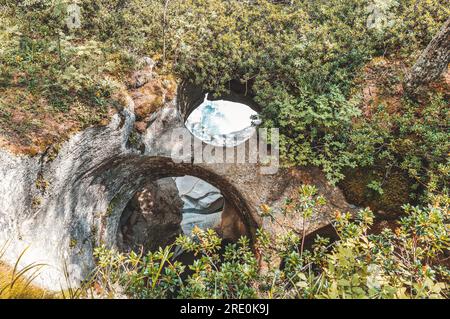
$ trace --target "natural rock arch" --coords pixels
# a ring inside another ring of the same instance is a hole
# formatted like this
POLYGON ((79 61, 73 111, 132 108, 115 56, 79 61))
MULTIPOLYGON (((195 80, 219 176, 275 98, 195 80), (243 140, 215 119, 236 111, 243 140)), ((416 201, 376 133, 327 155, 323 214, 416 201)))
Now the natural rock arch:
MULTIPOLYGON (((352 211, 352 207, 347 204, 340 190, 328 184, 322 172, 316 168, 281 169, 270 174, 263 174, 265 166, 260 163, 219 163, 197 162, 195 157, 173 158, 173 152, 179 149, 181 145, 172 139, 173 130, 184 130, 187 136, 195 140, 184 126, 185 110, 181 109, 185 95, 180 94, 175 101, 168 102, 152 115, 146 131, 139 135, 138 143, 131 142, 135 132, 134 102, 129 98, 127 107, 115 115, 107 126, 89 128, 73 136, 61 146, 56 159, 45 153, 37 157, 19 156, 0 150, 0 213, 0 242, 10 241, 9 249, 4 257, 6 262, 14 264, 24 249, 28 247, 27 253, 22 257, 19 268, 34 262, 42 262, 51 266, 44 269, 35 282, 47 288, 57 290, 67 285, 63 270, 66 264, 72 287, 76 285, 94 268, 93 249, 100 244, 114 245, 121 213, 135 192, 148 180, 174 175, 191 175, 199 177, 217 187, 242 216, 242 221, 251 236, 259 225, 275 233, 279 224, 259 218, 258 212, 261 204, 268 204, 275 208, 280 207, 285 197, 294 194, 301 183, 314 183, 330 203, 311 219, 310 232, 329 223, 335 210, 352 211)), ((194 151, 208 147, 199 140, 193 147, 194 151)), ((290 223, 284 216, 278 215, 278 223, 290 223)))
POLYGON ((239 222, 247 235, 252 239, 257 228, 261 225, 260 220, 254 209, 237 188, 226 178, 203 166, 189 163, 176 163, 171 159, 167 157, 157 156, 149 156, 132 154, 118 157, 109 162, 104 163, 93 172, 94 176, 93 185, 100 186, 106 190, 115 190, 108 192, 109 209, 107 218, 101 218, 97 221, 100 232, 99 236, 99 240, 109 244, 114 243, 119 220, 122 212, 132 195, 142 188, 147 182, 156 180, 167 177, 175 177, 189 175, 197 177, 209 183, 219 189, 224 197, 226 205, 230 205, 234 211, 238 214, 239 222), (118 189, 111 184, 123 184, 118 189))

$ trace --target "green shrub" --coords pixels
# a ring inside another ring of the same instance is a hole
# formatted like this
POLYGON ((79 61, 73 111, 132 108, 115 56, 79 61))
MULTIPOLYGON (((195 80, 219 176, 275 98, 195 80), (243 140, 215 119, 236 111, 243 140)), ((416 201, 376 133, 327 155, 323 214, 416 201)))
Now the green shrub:
MULTIPOLYGON (((447 196, 434 196, 427 207, 413 207, 409 205, 404 206, 406 216, 401 219, 394 232, 387 228, 378 234, 368 234, 375 218, 369 209, 361 210, 354 219, 350 214, 337 213, 333 224, 339 236, 337 241, 330 243, 329 239, 318 237, 310 250, 303 249, 303 233, 301 229, 289 228, 275 235, 259 230, 255 247, 258 257, 254 255, 247 239, 241 238, 238 243, 228 245, 223 254, 219 254, 221 239, 211 230, 207 231, 196 229, 193 237, 180 236, 174 244, 156 252, 143 256, 133 253, 126 255, 103 247, 96 249, 98 266, 93 278, 100 285, 103 296, 113 297, 118 286, 121 293, 132 298, 337 298, 448 298, 450 273, 443 262, 450 245, 450 236, 448 232, 448 216, 450 201, 447 196), (186 266, 173 258, 173 245, 179 246, 195 255, 194 263, 186 266), (186 267, 191 271, 185 275, 186 267)), ((293 214, 308 219, 316 208, 324 203, 324 199, 316 195, 316 188, 309 186, 304 186, 299 189, 298 197, 289 199, 283 214, 293 214)), ((263 207, 263 215, 270 219, 276 213, 267 207, 263 207)))

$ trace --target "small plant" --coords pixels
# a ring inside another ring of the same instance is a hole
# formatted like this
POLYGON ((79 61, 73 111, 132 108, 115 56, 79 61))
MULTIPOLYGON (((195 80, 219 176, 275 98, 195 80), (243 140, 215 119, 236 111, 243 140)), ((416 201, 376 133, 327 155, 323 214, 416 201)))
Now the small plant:
POLYGON ((42 203, 42 197, 38 196, 34 196, 32 199, 32 201, 31 205, 33 209, 35 209, 39 207, 42 203))
POLYGON ((380 181, 372 180, 367 186, 367 187, 375 192, 380 195, 383 195, 384 193, 382 186, 382 183, 378 182, 380 181))
POLYGON ((69 243, 69 247, 72 249, 76 247, 78 243, 77 240, 73 239, 71 239, 69 243))
POLYGON ((39 173, 35 183, 36 188, 42 192, 43 193, 45 192, 50 185, 50 183, 45 179, 43 175, 39 173))

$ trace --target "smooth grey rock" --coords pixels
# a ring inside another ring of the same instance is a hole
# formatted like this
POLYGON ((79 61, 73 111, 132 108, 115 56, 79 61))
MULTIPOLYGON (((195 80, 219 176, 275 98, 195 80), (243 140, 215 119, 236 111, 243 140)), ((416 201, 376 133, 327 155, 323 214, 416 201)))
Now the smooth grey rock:
POLYGON ((202 229, 215 229, 220 226, 222 212, 215 212, 217 213, 205 214, 183 213, 183 218, 181 224, 182 230, 185 235, 191 235, 192 229, 196 226, 202 229))
POLYGON ((23 267, 35 262, 47 264, 36 279, 36 283, 46 288, 57 290, 68 286, 63 272, 64 266, 68 269, 71 285, 76 286, 90 272, 94 265, 93 256, 93 248, 99 243, 97 236, 100 229, 100 216, 105 214, 114 195, 120 193, 126 201, 133 193, 133 185, 138 181, 122 184, 123 180, 108 186, 96 179, 95 171, 102 163, 122 154, 133 153, 126 149, 126 143, 134 121, 133 106, 130 100, 130 106, 120 114, 114 115, 109 125, 101 128, 90 128, 75 135, 62 146, 57 157, 52 161, 47 159, 44 155, 33 157, 11 155, 8 151, 0 150, 0 243, 9 243, 3 260, 14 265, 22 251, 27 250, 20 261, 19 267, 23 267), (50 185, 45 189, 39 189, 36 182, 40 177, 50 185))
POLYGON ((218 211, 222 209, 224 204, 224 200, 220 190, 206 182, 194 176, 185 176, 181 177, 176 177, 175 180, 180 196, 184 203, 183 208, 183 213, 206 214, 210 214, 218 211))

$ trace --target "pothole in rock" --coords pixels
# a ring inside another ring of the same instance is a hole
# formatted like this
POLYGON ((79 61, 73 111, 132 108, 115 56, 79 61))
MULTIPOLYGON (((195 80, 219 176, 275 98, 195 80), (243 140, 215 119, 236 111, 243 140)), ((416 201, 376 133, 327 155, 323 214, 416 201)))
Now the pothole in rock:
POLYGON ((193 110, 187 119, 185 124, 189 131, 196 137, 206 143, 216 146, 225 146, 232 147, 241 144, 250 138, 255 132, 257 127, 261 122, 256 111, 244 104, 225 100, 218 100, 214 101, 208 100, 208 95, 206 94, 203 103, 193 110))
POLYGON ((149 182, 130 200, 121 216, 117 236, 117 246, 122 251, 153 251, 172 243, 178 235, 183 234, 190 236, 195 226, 203 229, 214 229, 225 242, 233 242, 243 235, 248 235, 241 217, 233 204, 225 199, 220 190, 208 183, 194 176, 184 176, 164 178, 149 182))

